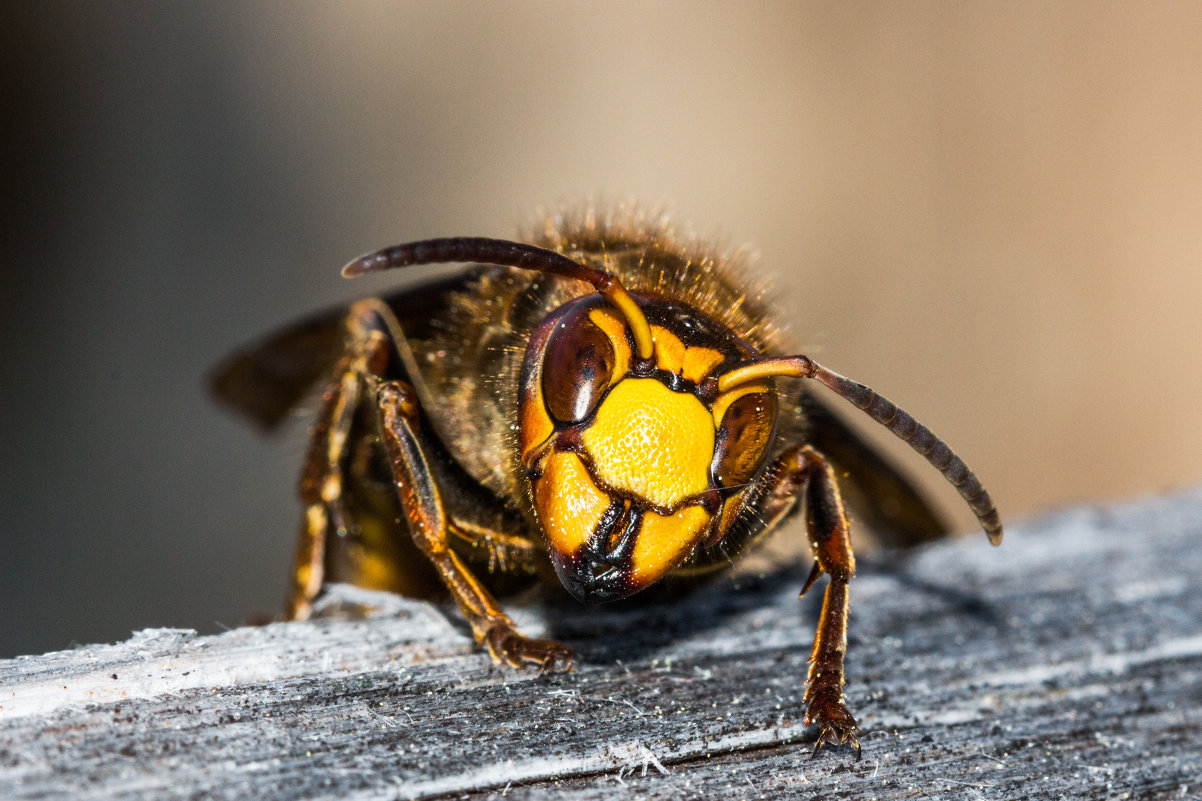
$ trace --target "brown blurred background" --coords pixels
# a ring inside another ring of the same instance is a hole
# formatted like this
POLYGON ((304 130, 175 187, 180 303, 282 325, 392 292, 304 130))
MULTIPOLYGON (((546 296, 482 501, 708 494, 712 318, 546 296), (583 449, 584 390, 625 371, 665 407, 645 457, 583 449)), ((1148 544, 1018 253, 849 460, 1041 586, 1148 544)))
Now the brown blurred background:
MULTIPOLYGON (((508 235, 538 207, 593 195, 671 202, 680 221, 755 246, 800 340, 830 366, 877 387, 930 423, 979 470, 1009 520, 1079 500, 1127 498, 1193 484, 1202 476, 1202 430, 1194 400, 1202 394, 1202 7, 1195 3, 498 4, 46 2, 0 11, 0 65, 4 88, 4 235, 0 309, 0 657, 119 637, 146 625, 215 628, 279 607, 299 511, 292 495, 304 425, 265 441, 204 397, 203 373, 229 349, 294 316, 397 283, 397 276, 344 283, 337 269, 349 256, 397 241, 448 234, 508 235)), ((973 522, 950 489, 902 447, 889 446, 968 532, 973 522)))

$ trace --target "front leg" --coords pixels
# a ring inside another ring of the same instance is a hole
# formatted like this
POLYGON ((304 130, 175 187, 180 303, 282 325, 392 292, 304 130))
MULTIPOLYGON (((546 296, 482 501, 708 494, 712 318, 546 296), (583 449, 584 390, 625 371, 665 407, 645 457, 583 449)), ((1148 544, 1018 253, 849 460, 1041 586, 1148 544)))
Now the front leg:
POLYGON ((435 567, 470 626, 477 642, 486 646, 495 660, 516 667, 531 663, 546 671, 558 666, 571 670, 573 665, 573 651, 554 641, 529 638, 517 631, 513 622, 448 545, 448 521, 438 489, 423 451, 418 426, 418 404, 412 388, 400 380, 379 383, 377 397, 382 433, 389 456, 399 498, 415 542, 435 567))
POLYGON ((829 743, 853 745, 859 757, 859 727, 846 705, 843 691, 849 602, 849 583, 855 568, 847 520, 832 467, 822 455, 808 446, 798 446, 787 451, 778 462, 767 506, 769 512, 781 513, 799 497, 804 498, 808 538, 815 558, 814 566, 801 592, 805 594, 824 572, 829 576, 810 660, 810 667, 804 699, 806 724, 817 723, 819 730, 814 752, 829 743))

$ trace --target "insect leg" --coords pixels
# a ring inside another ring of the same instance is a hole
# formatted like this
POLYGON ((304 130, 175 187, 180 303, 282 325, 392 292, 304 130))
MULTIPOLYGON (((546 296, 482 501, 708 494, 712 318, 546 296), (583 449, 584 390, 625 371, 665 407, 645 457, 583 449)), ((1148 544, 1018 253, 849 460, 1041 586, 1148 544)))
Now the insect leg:
POLYGON ((489 572, 523 575, 537 575, 540 565, 541 549, 534 541, 466 520, 447 518, 447 533, 471 552, 482 553, 487 560, 489 572))
POLYGON ((485 645, 495 660, 516 667, 526 664, 536 664, 546 671, 558 664, 571 670, 574 655, 570 649, 552 641, 528 638, 517 631, 513 622, 448 545, 448 520, 439 491, 424 453, 418 428, 418 406, 414 390, 402 381, 381 382, 376 392, 383 436, 392 466, 398 495, 416 544, 432 562, 472 629, 477 642, 485 645))
POLYGON ((306 456, 300 486, 300 495, 306 506, 293 567, 291 586, 285 612, 287 619, 302 620, 309 618, 313 602, 324 584, 326 539, 331 528, 344 536, 347 531, 347 518, 342 500, 342 464, 347 448, 347 442, 360 394, 362 375, 368 370, 368 363, 385 344, 379 332, 358 337, 336 367, 337 380, 325 392, 306 456))
POLYGON ((829 576, 810 660, 810 667, 804 699, 807 722, 820 726, 815 751, 827 743, 853 745, 859 755, 859 727, 846 706, 843 692, 847 621, 849 605, 849 583, 856 569, 846 516, 832 467, 822 455, 808 446, 798 446, 787 451, 778 462, 767 509, 788 504, 799 495, 804 498, 808 538, 815 558, 814 567, 802 591, 803 596, 823 573, 829 576))

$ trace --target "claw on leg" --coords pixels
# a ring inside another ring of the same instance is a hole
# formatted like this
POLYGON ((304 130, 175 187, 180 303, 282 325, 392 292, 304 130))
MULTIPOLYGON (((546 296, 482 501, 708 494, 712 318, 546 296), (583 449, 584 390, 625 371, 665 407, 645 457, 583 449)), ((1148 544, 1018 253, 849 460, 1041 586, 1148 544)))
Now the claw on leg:
POLYGON ((841 689, 825 688, 814 692, 807 692, 807 711, 805 717, 806 724, 818 724, 819 730, 813 752, 815 756, 825 745, 850 745, 855 748, 857 762, 862 754, 859 739, 861 731, 852 715, 843 701, 841 689))
POLYGON ((843 692, 844 679, 843 664, 846 651, 846 622, 848 599, 848 587, 846 579, 832 578, 826 588, 818 632, 811 657, 807 689, 803 701, 806 706, 805 722, 818 724, 819 733, 815 746, 815 753, 826 744, 841 745, 848 744, 854 746, 859 760, 860 749, 858 738, 860 730, 853 716, 847 708, 843 692))
POLYGON ((534 665, 540 667, 540 673, 553 672, 557 670, 568 672, 574 671, 574 652, 569 648, 555 641, 531 638, 523 635, 507 623, 498 623, 489 630, 485 638, 485 643, 491 655, 496 662, 506 664, 514 668, 520 668, 527 665, 534 665))

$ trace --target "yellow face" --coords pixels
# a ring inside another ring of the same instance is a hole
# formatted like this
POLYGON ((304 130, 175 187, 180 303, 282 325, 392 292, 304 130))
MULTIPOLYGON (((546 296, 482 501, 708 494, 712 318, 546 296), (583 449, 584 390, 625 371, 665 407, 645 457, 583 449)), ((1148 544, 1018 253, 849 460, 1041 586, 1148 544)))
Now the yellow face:
POLYGON ((650 300, 645 304, 654 346, 651 360, 639 359, 622 316, 596 296, 567 303, 548 318, 531 339, 523 371, 519 437, 521 457, 531 481, 531 495, 554 564, 564 586, 582 601, 606 601, 625 597, 653 583, 687 559, 701 543, 719 541, 748 499, 750 483, 760 469, 775 429, 776 401, 768 382, 753 382, 719 394, 714 373, 755 353, 694 309, 650 300))

